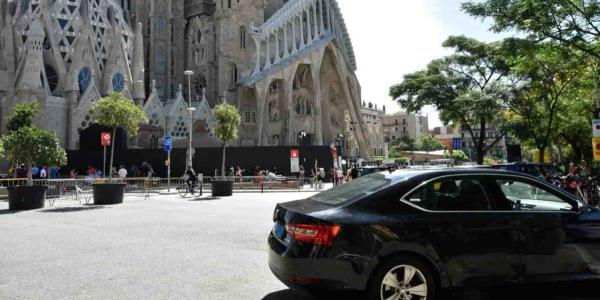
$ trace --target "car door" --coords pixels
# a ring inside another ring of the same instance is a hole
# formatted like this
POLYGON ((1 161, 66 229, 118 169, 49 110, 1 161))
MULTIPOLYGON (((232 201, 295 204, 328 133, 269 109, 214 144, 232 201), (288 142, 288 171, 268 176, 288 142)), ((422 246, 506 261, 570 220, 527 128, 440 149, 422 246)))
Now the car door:
MULTIPOLYGON (((422 237, 427 246, 433 248, 446 268, 451 284, 455 285, 468 284, 486 285, 490 282, 496 284, 500 281, 506 281, 515 279, 521 267, 520 260, 520 247, 518 235, 518 226, 514 213, 510 211, 499 212, 494 210, 484 180, 485 176, 449 176, 431 180, 418 189, 402 198, 403 202, 417 209, 410 228, 414 236, 422 237), (416 235, 415 230, 422 233, 416 235)), ((406 231, 406 225, 400 224, 394 230, 397 235, 406 231)))
POLYGON ((530 280, 538 280, 567 278, 600 275, 600 212, 580 206, 576 200, 564 194, 545 184, 531 179, 509 177, 497 180, 506 197, 512 201, 519 217, 519 221, 523 238, 523 254, 524 278, 530 280))

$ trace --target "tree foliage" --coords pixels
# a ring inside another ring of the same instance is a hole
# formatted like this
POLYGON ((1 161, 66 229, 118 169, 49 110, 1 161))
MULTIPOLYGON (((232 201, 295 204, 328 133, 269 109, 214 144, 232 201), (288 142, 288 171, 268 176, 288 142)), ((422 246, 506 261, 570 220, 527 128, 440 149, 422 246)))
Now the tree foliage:
POLYGON ((226 147, 227 143, 234 141, 238 136, 239 127, 241 122, 241 117, 238 110, 235 106, 225 103, 216 106, 215 111, 216 123, 215 134, 223 143, 222 167, 221 174, 225 177, 226 147))
POLYGON ((445 145, 439 140, 431 136, 427 135, 423 136, 422 136, 419 142, 419 147, 418 147, 420 151, 425 151, 429 152, 443 150, 445 149, 445 145))
POLYGON ((596 59, 600 59, 600 50, 599 46, 600 30, 599 22, 600 16, 600 1, 596 0, 575 1, 571 0, 492 0, 476 1, 472 0, 462 5, 462 9, 473 16, 483 18, 492 18, 494 23, 490 30, 498 32, 514 30, 528 34, 534 39, 539 41, 546 40, 558 41, 569 48, 584 52, 596 59))
POLYGON ((114 130, 120 128, 126 130, 131 137, 137 136, 140 124, 148 123, 148 118, 142 109, 130 100, 124 97, 121 93, 114 92, 109 95, 97 101, 93 106, 91 110, 91 115, 95 123, 100 125, 109 127, 114 130))
POLYGON ((454 54, 431 62, 426 69, 404 76, 404 81, 390 88, 390 95, 399 102, 401 106, 409 112, 418 112, 426 106, 431 105, 437 109, 443 122, 457 124, 467 131, 474 142, 477 151, 479 164, 483 162, 484 155, 502 139, 502 134, 490 141, 487 140, 486 130, 493 127, 503 132, 504 122, 503 115, 506 103, 512 95, 511 86, 505 83, 505 78, 508 74, 508 66, 501 51, 499 43, 485 43, 462 36, 450 36, 442 46, 454 49, 454 54))
POLYGON ((464 151, 460 150, 454 150, 451 155, 449 152, 445 151, 444 154, 444 158, 450 159, 450 158, 455 160, 456 161, 468 161, 469 159, 470 158, 466 155, 464 151))
POLYGON ((45 130, 33 125, 33 119, 37 114, 37 105, 33 103, 17 105, 14 113, 9 119, 9 132, 0 141, 2 156, 13 163, 20 163, 25 164, 29 167, 28 178, 28 184, 33 184, 31 170, 31 165, 60 166, 66 164, 67 160, 66 152, 60 145, 60 141, 54 132, 45 130))
POLYGON ((33 125, 33 119, 37 116, 38 110, 38 106, 36 102, 31 102, 29 103, 21 103, 16 105, 13 114, 8 118, 7 123, 7 129, 9 132, 16 131, 24 127, 29 127, 33 125))
MULTIPOLYGON (((121 93, 114 92, 109 95, 100 99, 93 105, 90 113, 94 122, 100 125, 109 127, 113 130, 112 135, 114 137, 118 128, 124 129, 132 137, 137 136, 139 130, 140 124, 144 124, 148 123, 148 119, 144 111, 132 101, 124 97, 121 93)), ((113 171, 114 148, 115 144, 114 141, 111 145, 111 152, 109 170, 109 175, 112 176, 113 171)))
POLYGON ((236 107, 232 105, 224 103, 216 106, 215 111, 216 123, 215 134, 222 142, 226 144, 231 142, 238 138, 238 134, 239 128, 241 121, 241 117, 236 107))
POLYGON ((585 67, 584 58, 562 48, 559 44, 552 42, 537 43, 531 40, 507 39, 505 43, 506 55, 511 65, 511 72, 517 77, 521 79, 521 83, 515 83, 515 90, 519 90, 518 97, 513 97, 509 103, 510 113, 508 119, 514 135, 524 141, 530 140, 539 151, 540 161, 542 161, 546 150, 557 133, 557 129, 560 124, 557 120, 557 115, 561 110, 568 109, 564 105, 564 97, 577 88, 578 79, 585 67))

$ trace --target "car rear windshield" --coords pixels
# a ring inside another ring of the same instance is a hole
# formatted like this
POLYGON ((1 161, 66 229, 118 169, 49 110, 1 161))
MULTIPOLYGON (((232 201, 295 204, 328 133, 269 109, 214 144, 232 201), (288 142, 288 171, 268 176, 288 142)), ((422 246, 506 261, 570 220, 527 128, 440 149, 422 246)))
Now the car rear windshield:
POLYGON ((309 198, 311 200, 330 205, 337 205, 347 201, 360 198, 377 191, 390 184, 392 180, 381 173, 377 173, 363 176, 348 183, 343 184, 309 198))

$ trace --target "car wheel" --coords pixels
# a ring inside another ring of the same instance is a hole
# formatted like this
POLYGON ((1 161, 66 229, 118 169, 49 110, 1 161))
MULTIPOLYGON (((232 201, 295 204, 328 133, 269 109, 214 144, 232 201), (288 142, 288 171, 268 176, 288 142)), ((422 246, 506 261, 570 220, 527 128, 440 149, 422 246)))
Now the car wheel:
POLYGON ((386 300, 390 299, 401 300, 430 300, 435 298, 437 288, 436 283, 430 268, 418 259, 412 257, 402 256, 392 258, 385 262, 376 270, 370 283, 368 292, 370 300, 386 300))

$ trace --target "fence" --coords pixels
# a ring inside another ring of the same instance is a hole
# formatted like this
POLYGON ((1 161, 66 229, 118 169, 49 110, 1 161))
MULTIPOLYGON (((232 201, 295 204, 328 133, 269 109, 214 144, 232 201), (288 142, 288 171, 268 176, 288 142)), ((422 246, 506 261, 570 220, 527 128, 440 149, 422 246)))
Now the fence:
MULTIPOLYGON (((224 179, 234 181, 233 186, 234 190, 252 190, 264 192, 270 190, 285 190, 298 191, 302 189, 305 185, 312 184, 312 179, 308 178, 299 179, 294 177, 272 176, 247 176, 245 177, 203 177, 199 178, 199 185, 201 181, 204 190, 210 190, 212 181, 216 179, 222 180, 224 179)), ((94 183, 107 181, 110 179, 96 178, 79 178, 75 179, 40 179, 34 180, 34 185, 48 187, 46 197, 52 207, 57 199, 64 200, 70 200, 88 203, 92 197, 92 187, 94 183)), ((134 194, 145 194, 148 198, 150 194, 170 190, 175 193, 178 187, 186 185, 185 179, 181 178, 127 178, 123 179, 113 179, 113 182, 121 182, 126 183, 125 193, 134 194)), ((26 179, 21 178, 17 179, 0 179, 0 188, 4 190, 9 186, 24 185, 28 182, 26 179)))

